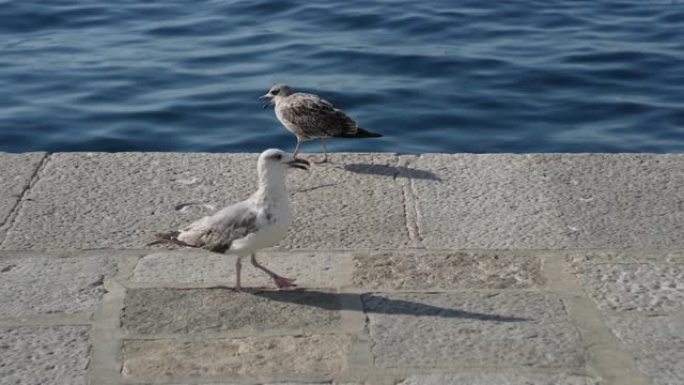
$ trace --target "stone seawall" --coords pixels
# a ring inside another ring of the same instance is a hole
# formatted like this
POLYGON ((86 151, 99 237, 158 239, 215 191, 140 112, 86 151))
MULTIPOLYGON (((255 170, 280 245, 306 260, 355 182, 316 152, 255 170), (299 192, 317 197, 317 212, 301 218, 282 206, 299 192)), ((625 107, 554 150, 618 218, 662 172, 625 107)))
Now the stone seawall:
POLYGON ((244 293, 233 292, 234 257, 194 251, 144 247, 155 232, 172 229, 249 195, 256 185, 254 154, 93 153, 0 154, 0 384, 264 384, 287 383, 383 384, 684 384, 684 180, 684 155, 620 154, 445 155, 333 154, 331 164, 313 166, 310 172, 293 171, 288 179, 295 219, 287 240, 260 254, 263 264, 294 279, 305 290, 276 292, 266 276, 246 266, 243 285, 253 288, 244 293))

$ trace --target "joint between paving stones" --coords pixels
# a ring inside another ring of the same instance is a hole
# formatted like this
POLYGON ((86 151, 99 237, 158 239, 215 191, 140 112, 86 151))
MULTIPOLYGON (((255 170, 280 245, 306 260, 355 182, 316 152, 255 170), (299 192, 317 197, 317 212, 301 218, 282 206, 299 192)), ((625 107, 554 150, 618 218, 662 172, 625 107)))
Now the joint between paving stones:
POLYGON ((422 239, 418 222, 417 197, 415 190, 414 182, 407 165, 411 163, 408 157, 397 156, 397 160, 396 164, 397 170, 393 176, 393 179, 401 189, 402 197, 402 202, 407 232, 409 239, 409 246, 417 248, 423 248, 422 239))
POLYGON ((420 213, 418 209, 418 202, 417 204, 418 195, 415 184, 415 179, 409 176, 408 181, 409 192, 408 197, 410 197, 410 207, 412 211, 413 222, 415 229, 415 235, 419 247, 424 248, 423 242, 423 238, 421 234, 422 231, 420 225, 420 213))
POLYGON ((92 322, 93 316, 93 312, 78 312, 76 313, 66 313, 44 314, 26 315, 15 317, 6 317, 0 318, 0 327, 34 326, 69 326, 80 325, 89 326, 92 322))
POLYGON ((45 153, 36 166, 30 177, 23 187, 15 204, 11 209, 5 220, 0 225, 0 230, 4 229, 5 231, 0 240, 0 248, 2 247, 9 233, 14 225, 17 216, 26 197, 30 192, 31 188, 38 182, 41 173, 51 158, 52 154, 50 153, 45 153))
POLYGON ((561 298, 572 322, 588 350, 587 369, 594 372, 603 379, 605 385, 651 385, 650 381, 637 371, 634 358, 612 333, 603 321, 601 311, 598 306, 582 289, 570 271, 570 267, 562 255, 550 254, 543 257, 543 269, 550 289, 557 293, 561 298))
POLYGON ((91 347, 90 360, 88 371, 91 384, 112 385, 119 384, 121 379, 123 334, 121 328, 121 319, 124 309, 124 299, 127 289, 117 281, 122 278, 125 280, 131 263, 130 258, 126 258, 123 263, 125 269, 121 269, 121 261, 118 265, 119 268, 115 277, 108 279, 105 283, 106 292, 102 299, 102 305, 94 315, 90 333, 91 347))

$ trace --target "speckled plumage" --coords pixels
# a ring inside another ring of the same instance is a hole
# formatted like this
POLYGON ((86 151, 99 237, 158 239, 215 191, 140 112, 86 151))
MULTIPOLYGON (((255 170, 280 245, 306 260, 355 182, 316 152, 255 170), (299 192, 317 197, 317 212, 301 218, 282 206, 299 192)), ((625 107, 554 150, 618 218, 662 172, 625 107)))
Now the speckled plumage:
POLYGON ((290 87, 285 85, 275 85, 261 98, 270 99, 270 103, 275 105, 275 114, 279 121, 291 132, 297 137, 297 143, 294 153, 295 157, 299 151, 301 142, 314 139, 320 138, 325 154, 324 162, 327 161, 327 150, 324 139, 331 137, 352 138, 370 138, 381 137, 382 135, 370 132, 359 127, 357 123, 344 112, 334 107, 331 103, 317 95, 305 93, 292 93, 290 87))
POLYGON ((302 140, 309 140, 314 138, 344 136, 354 135, 357 131, 358 127, 357 123, 348 116, 341 110, 334 108, 332 104, 316 95, 303 93, 295 93, 276 101, 275 110, 276 115, 280 122, 290 131, 302 140))

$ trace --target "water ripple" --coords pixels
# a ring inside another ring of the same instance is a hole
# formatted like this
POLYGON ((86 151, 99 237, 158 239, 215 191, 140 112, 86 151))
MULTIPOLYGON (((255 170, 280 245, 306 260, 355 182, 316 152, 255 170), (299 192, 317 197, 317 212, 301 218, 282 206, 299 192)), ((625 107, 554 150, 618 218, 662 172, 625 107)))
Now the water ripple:
MULTIPOLYGON (((684 152, 684 2, 623 0, 595 1, 528 0, 515 2, 385 0, 361 5, 335 0, 324 3, 260 0, 182 2, 177 0, 144 2, 125 0, 117 2, 48 0, 0 1, 0 83, 5 95, 0 100, 0 151, 138 150, 143 151, 259 151, 267 147, 293 148, 294 140, 276 121, 272 111, 262 110, 256 99, 274 82, 287 82, 303 90, 320 93, 353 115, 364 127, 386 134, 382 139, 358 141, 335 140, 330 143, 334 151, 451 152, 643 151, 684 152)), ((304 149, 319 151, 315 142, 304 149)))

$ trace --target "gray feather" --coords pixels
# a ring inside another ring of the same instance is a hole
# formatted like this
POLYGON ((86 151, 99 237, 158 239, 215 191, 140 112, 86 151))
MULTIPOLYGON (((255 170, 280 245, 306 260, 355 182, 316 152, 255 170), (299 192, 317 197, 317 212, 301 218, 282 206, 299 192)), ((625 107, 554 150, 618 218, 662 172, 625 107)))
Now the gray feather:
POLYGON ((191 224, 181 231, 191 233, 198 232, 197 243, 192 246, 199 247, 212 251, 222 253, 229 250, 234 241, 245 237, 258 231, 257 222, 257 213, 251 209, 247 203, 243 201, 223 209, 211 216, 203 218, 191 224))

